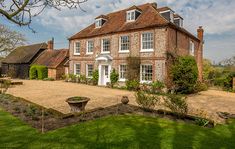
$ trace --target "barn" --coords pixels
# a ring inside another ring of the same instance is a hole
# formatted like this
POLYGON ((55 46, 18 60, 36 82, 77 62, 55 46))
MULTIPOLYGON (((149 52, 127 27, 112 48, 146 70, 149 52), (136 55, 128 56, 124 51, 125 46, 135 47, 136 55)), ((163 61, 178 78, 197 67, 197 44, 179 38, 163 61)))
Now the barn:
POLYGON ((39 44, 34 44, 25 46, 21 46, 17 48, 8 55, 2 62, 2 75, 5 75, 13 78, 28 79, 29 77, 29 72, 30 66, 35 59, 44 51, 47 49, 47 44, 45 43, 37 43, 39 44))

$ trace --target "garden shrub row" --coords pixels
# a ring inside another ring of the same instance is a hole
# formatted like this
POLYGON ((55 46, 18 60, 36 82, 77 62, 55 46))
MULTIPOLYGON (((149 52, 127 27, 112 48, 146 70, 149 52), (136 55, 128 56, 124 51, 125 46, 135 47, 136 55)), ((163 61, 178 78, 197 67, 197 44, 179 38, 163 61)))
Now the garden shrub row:
POLYGON ((46 66, 40 65, 32 65, 30 68, 30 70, 29 75, 30 79, 37 79, 42 80, 46 78, 48 78, 48 68, 46 66))

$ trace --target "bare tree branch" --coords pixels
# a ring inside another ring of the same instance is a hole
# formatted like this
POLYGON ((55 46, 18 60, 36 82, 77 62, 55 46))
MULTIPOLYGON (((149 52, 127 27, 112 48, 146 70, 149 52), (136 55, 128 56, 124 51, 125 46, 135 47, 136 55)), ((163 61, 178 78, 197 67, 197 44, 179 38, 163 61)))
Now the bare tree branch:
POLYGON ((13 31, 3 25, 0 24, 0 57, 4 57, 5 56, 13 50, 18 46, 25 45, 23 44, 27 41, 26 40, 24 36, 25 35, 20 34, 19 32, 13 31))
POLYGON ((30 25, 32 21, 32 18, 37 16, 41 14, 45 9, 46 8, 54 8, 58 10, 60 10, 65 7, 70 9, 74 9, 79 8, 84 11, 86 11, 81 8, 80 4, 83 3, 87 2, 89 0, 0 0, 0 15, 1 15, 10 21, 20 26, 28 26, 30 29, 30 25))

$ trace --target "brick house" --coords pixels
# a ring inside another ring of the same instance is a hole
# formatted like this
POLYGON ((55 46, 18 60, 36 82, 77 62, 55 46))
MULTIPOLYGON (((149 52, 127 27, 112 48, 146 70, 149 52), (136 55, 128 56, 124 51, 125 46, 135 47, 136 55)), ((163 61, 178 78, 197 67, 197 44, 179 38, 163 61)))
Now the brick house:
POLYGON ((92 77, 92 71, 98 68, 99 74, 99 85, 106 85, 110 80, 110 71, 115 68, 119 74, 119 81, 123 82, 126 80, 125 75, 127 67, 127 63, 126 58, 129 56, 135 56, 140 57, 141 61, 140 70, 140 82, 151 82, 157 80, 167 83, 168 78, 169 76, 168 69, 170 65, 167 60, 167 53, 172 52, 178 55, 190 55, 194 56, 197 62, 199 71, 199 80, 202 80, 202 63, 203 41, 203 31, 202 27, 199 28, 197 37, 192 34, 183 28, 183 18, 168 7, 158 8, 157 3, 148 3, 140 6, 133 6, 124 10, 110 13, 106 15, 101 15, 95 18, 95 22, 81 31, 69 38, 69 43, 70 59, 69 63, 70 73, 81 75, 86 75, 87 78, 92 77))
POLYGON ((47 49, 40 54, 33 62, 32 65, 36 64, 37 65, 43 65, 47 67, 48 69, 48 78, 61 79, 64 74, 65 76, 66 72, 66 68, 65 63, 68 61, 69 57, 69 50, 67 49, 54 49, 54 42, 53 40, 49 40, 47 45, 48 45, 47 49))

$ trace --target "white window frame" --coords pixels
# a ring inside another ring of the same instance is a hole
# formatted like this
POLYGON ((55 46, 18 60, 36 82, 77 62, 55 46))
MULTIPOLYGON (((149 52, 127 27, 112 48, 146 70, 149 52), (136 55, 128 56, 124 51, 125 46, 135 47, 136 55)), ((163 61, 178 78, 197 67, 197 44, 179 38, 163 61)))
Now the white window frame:
POLYGON ((81 42, 77 41, 75 41, 74 44, 74 55, 80 55, 81 51, 81 42), (79 53, 77 53, 77 49, 76 51, 77 45, 75 44, 79 43, 80 47, 79 45, 79 53))
POLYGON ((127 71, 127 65, 125 64, 120 64, 119 67, 119 81, 121 82, 125 82, 126 80, 126 78, 121 78, 121 66, 126 66, 126 73, 127 71))
POLYGON ((154 33, 152 32, 143 32, 141 35, 141 48, 140 52, 153 52, 154 50, 154 33), (152 35, 153 41, 152 39, 153 44, 153 48, 149 49, 143 49, 143 34, 152 34, 152 35))
POLYGON ((107 38, 103 38, 105 39, 102 39, 101 46, 101 53, 104 54, 109 54, 111 50, 111 40, 107 38), (109 51, 103 51, 104 46, 103 48, 103 41, 105 40, 109 40, 110 44, 109 47, 110 47, 109 51))
POLYGON ((196 55, 194 54, 195 52, 195 44, 191 39, 190 41, 189 50, 189 54, 192 56, 196 55))
POLYGON ((94 50, 94 41, 92 40, 88 40, 86 43, 86 54, 89 55, 93 54, 94 50), (93 47, 91 48, 93 48, 91 53, 90 51, 89 53, 89 42, 92 42, 93 43, 93 47))
POLYGON ((104 19, 100 18, 98 19, 96 19, 95 22, 95 28, 101 28, 102 26, 102 20, 104 19), (97 23, 98 21, 98 25, 97 23))
POLYGON ((75 63, 74 66, 74 75, 80 75, 81 75, 81 64, 79 63, 75 63), (80 65, 80 73, 78 74, 77 73, 77 65, 80 65))
POLYGON ((92 74, 94 70, 94 65, 92 64, 86 64, 86 78, 92 78, 92 76, 88 76, 88 66, 91 65, 92 65, 93 70, 92 68, 92 74))
POLYGON ((153 71, 154 73, 153 69, 153 65, 151 64, 141 64, 140 67, 140 83, 152 83, 152 80, 151 81, 149 80, 143 80, 142 73, 142 66, 152 66, 152 78, 153 80, 153 71))
POLYGON ((126 21, 128 22, 132 22, 136 20, 136 10, 129 10, 131 11, 127 11, 126 14, 126 21), (134 12, 133 19, 131 15, 133 14, 134 12), (130 13, 130 19, 128 16, 130 13))
POLYGON ((119 53, 129 53, 130 49, 130 36, 128 35, 123 35, 119 37, 119 53), (128 44, 128 48, 129 46, 128 50, 122 50, 122 37, 128 37, 129 43, 128 44))

